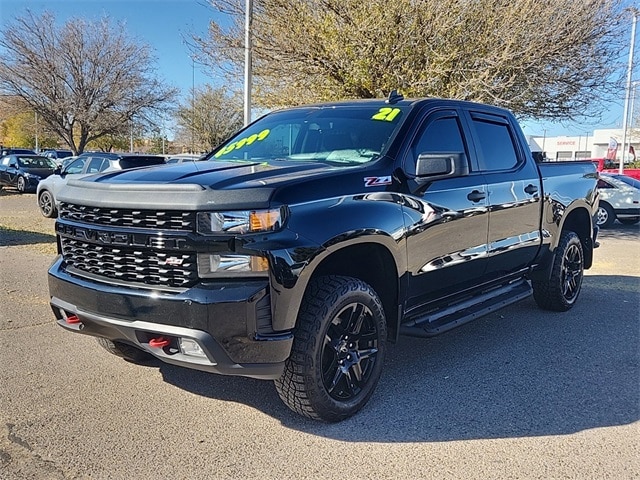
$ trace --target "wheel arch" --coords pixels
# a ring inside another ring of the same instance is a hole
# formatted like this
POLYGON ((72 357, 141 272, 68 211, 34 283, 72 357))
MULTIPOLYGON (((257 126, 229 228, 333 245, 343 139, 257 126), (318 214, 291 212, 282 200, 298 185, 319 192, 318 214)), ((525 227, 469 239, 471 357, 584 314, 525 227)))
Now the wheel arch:
POLYGON ((566 231, 572 231, 576 233, 580 239, 583 248, 584 260, 584 268, 587 269, 591 267, 593 260, 593 250, 594 248, 592 234, 593 230, 592 221, 592 217, 586 207, 578 207, 569 212, 563 219, 557 237, 554 242, 554 249, 556 248, 560 239, 562 233, 566 231))
POLYGON ((399 315, 398 303, 400 288, 400 278, 398 262, 392 251, 391 246, 385 244, 391 242, 398 247, 390 237, 376 236, 376 238, 361 239, 354 243, 333 245, 325 250, 316 258, 312 264, 306 266, 299 278, 295 290, 295 294, 290 297, 284 309, 288 318, 284 323, 290 326, 295 326, 300 305, 312 279, 319 276, 334 275, 357 278, 370 285, 380 298, 384 308, 387 325, 389 341, 393 341, 397 338, 399 315))

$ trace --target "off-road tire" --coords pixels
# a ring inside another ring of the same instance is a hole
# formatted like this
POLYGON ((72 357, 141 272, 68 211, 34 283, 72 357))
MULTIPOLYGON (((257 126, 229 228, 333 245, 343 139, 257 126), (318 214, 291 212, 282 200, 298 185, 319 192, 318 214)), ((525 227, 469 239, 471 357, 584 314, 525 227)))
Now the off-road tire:
POLYGON ((584 272, 584 257, 582 245, 577 234, 571 231, 563 231, 559 243, 553 255, 553 264, 550 279, 540 280, 532 280, 533 295, 538 306, 546 310, 557 311, 567 311, 573 307, 580 293, 584 272))
POLYGON ((604 202, 600 202, 598 210, 596 214, 596 225, 601 228, 610 228, 614 223, 616 219, 616 215, 614 210, 608 203, 604 202))
POLYGON ((38 205, 42 215, 47 218, 55 218, 57 215, 57 211, 53 197, 48 190, 42 190, 38 197, 38 205))
POLYGON ((105 338, 100 337, 96 337, 97 343, 110 353, 133 363, 143 363, 153 358, 153 355, 149 354, 149 353, 132 346, 119 342, 115 342, 105 338))
POLYGON ((294 411, 306 417, 329 422, 341 421, 355 414, 365 405, 373 393, 380 377, 385 355, 387 330, 383 306, 376 292, 366 283, 358 279, 341 276, 324 276, 311 280, 301 304, 291 353, 282 376, 275 381, 277 392, 286 405, 294 411))

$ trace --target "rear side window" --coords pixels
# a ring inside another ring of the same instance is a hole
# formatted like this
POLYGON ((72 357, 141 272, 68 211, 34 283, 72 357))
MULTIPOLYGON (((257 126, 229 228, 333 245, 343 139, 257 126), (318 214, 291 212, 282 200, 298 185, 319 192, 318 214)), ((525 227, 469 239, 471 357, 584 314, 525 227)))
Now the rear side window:
POLYGON ((510 130, 509 125, 500 121, 495 122, 482 118, 472 118, 472 120, 478 140, 477 146, 480 151, 480 160, 482 170, 491 171, 508 170, 514 168, 518 163, 518 157, 510 130))

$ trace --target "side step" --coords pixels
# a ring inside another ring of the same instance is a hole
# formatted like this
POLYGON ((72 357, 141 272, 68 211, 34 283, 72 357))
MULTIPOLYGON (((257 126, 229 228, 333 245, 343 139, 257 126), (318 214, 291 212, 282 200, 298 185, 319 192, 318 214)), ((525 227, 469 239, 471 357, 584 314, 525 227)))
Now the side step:
POLYGON ((524 299, 531 295, 532 289, 529 283, 524 279, 513 283, 496 288, 460 302, 452 304, 441 310, 435 310, 424 316, 413 319, 400 327, 400 334, 404 335, 422 337, 431 337, 442 333, 524 299))

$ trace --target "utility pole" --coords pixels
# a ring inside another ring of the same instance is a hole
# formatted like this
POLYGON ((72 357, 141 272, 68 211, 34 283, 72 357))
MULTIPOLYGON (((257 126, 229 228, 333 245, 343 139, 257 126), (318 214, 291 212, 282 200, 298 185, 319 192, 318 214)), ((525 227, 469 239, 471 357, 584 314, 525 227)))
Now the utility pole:
POLYGON ((245 7, 245 58, 244 81, 244 126, 248 125, 251 121, 251 101, 252 79, 252 65, 251 38, 252 16, 253 0, 246 0, 245 7))
POLYGON ((628 152, 628 146, 626 146, 629 108, 631 89, 631 83, 633 67, 633 60, 636 26, 638 11, 634 9, 633 12, 633 16, 631 38, 627 74, 627 78, 623 119, 623 129, 622 152, 621 160, 619 166, 619 174, 624 174, 624 161, 628 152))

